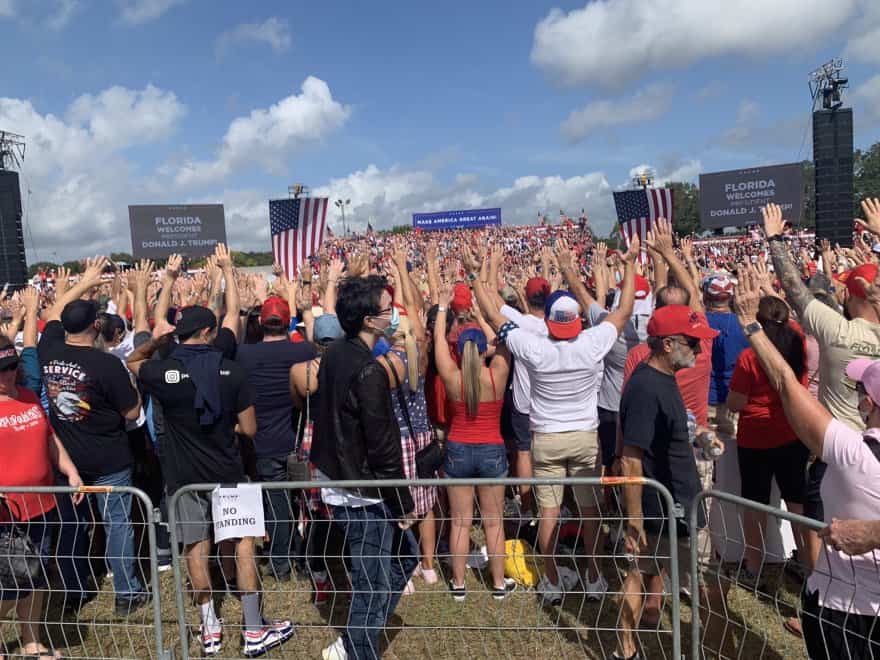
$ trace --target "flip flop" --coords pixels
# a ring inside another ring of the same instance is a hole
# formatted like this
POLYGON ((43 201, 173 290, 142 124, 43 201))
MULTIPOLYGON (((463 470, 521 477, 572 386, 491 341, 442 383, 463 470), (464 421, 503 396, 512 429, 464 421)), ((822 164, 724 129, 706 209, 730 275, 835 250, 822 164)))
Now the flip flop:
POLYGON ((801 628, 800 620, 796 617, 789 617, 783 622, 783 626, 788 632, 797 637, 803 637, 802 626, 801 628))

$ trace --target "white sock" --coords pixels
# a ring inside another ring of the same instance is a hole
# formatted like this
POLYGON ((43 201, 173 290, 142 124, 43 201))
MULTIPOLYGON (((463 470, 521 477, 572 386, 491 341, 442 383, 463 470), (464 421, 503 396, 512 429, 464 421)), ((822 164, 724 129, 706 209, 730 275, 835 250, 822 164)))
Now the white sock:
POLYGON ((211 632, 215 632, 221 629, 221 625, 214 609, 213 601, 209 600, 207 603, 199 605, 202 624, 211 632))

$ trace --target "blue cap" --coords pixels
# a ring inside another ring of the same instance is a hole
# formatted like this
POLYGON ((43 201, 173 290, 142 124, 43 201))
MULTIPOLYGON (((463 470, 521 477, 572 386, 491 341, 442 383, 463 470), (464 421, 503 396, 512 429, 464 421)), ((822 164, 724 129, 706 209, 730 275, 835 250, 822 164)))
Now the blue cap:
POLYGON ((334 314, 325 314, 319 316, 315 319, 313 328, 314 340, 317 342, 324 342, 340 338, 344 333, 337 316, 334 314))
POLYGON ((487 340, 486 336, 481 330, 474 328, 468 328, 462 332, 459 336, 457 343, 458 354, 462 356, 465 344, 469 341, 476 343, 479 353, 482 354, 486 352, 487 348, 487 340))

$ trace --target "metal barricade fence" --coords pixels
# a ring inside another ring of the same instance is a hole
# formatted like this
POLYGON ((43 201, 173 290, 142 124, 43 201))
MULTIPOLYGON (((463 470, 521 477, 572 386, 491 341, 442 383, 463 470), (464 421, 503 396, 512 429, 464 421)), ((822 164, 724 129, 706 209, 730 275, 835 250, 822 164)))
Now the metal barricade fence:
POLYGON ((814 532, 826 527, 823 523, 788 511, 759 503, 725 492, 710 490, 697 495, 691 508, 689 526, 691 530, 698 530, 697 513, 702 507, 707 512, 709 525, 700 533, 692 533, 690 541, 690 587, 692 607, 701 614, 692 618, 690 641, 692 657, 745 658, 753 660, 808 657, 800 631, 801 624, 808 624, 810 617, 802 612, 801 599, 807 577, 811 571, 835 581, 845 577, 830 575, 826 563, 814 559, 827 551, 814 532))
POLYGON ((154 507, 145 493, 133 487, 88 486, 77 489, 68 487, 5 487, 0 487, 0 528, 5 539, 0 548, 0 657, 40 655, 32 653, 34 643, 62 651, 66 658, 154 658, 164 660, 171 657, 163 632, 157 558, 154 507), (21 542, 26 535, 31 544, 21 542), (10 523, 10 512, 16 521, 10 523))
MULTIPOLYGON (((653 542, 640 553, 639 567, 666 565, 675 585, 681 563, 675 518, 681 514, 663 485, 648 479, 566 478, 562 479, 450 479, 343 482, 314 481, 261 483, 268 536, 252 543, 212 544, 211 494, 219 483, 184 486, 169 498, 168 506, 181 656, 238 657, 273 645, 269 658, 318 658, 344 631, 369 657, 386 608, 397 605, 394 592, 407 585, 406 576, 420 566, 378 639, 390 657, 460 658, 464 657, 611 658, 624 622, 621 609, 624 575, 636 566, 634 558, 626 556, 622 538, 624 522, 614 487, 640 485, 662 508, 647 520, 653 542), (354 509, 326 507, 316 495, 319 488, 350 489, 359 488, 410 488, 417 502, 435 512, 404 533, 397 517, 381 504, 354 509), (520 487, 543 488, 543 494, 564 492, 559 524, 541 526, 511 495, 520 487), (564 590, 534 589, 548 568, 544 560, 557 568, 564 590), (450 579, 464 575, 464 591, 450 589, 450 579), (608 583, 606 588, 596 576, 596 568, 608 583), (252 556, 262 565, 254 570, 252 556), (510 575, 517 586, 511 593, 510 575)), ((681 615, 677 588, 664 598, 661 587, 654 597, 657 620, 646 626, 635 611, 633 638, 648 658, 681 658, 681 615)), ((629 594, 644 599, 645 592, 629 594)))

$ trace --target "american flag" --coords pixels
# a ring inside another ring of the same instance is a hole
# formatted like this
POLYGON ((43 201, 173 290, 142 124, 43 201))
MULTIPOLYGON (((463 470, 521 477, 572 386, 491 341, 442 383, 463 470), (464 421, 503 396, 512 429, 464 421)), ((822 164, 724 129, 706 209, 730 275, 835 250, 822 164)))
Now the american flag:
POLYGON ((296 198, 288 199, 269 200, 269 212, 273 257, 282 267, 286 276, 290 279, 296 278, 300 264, 319 251, 324 238, 328 198, 296 198))
POLYGON ((672 190, 667 188, 648 188, 613 193, 621 234, 628 247, 633 235, 638 235, 642 246, 640 260, 644 263, 646 252, 645 241, 648 233, 657 219, 661 217, 665 218, 671 223, 673 219, 673 199, 672 190))

